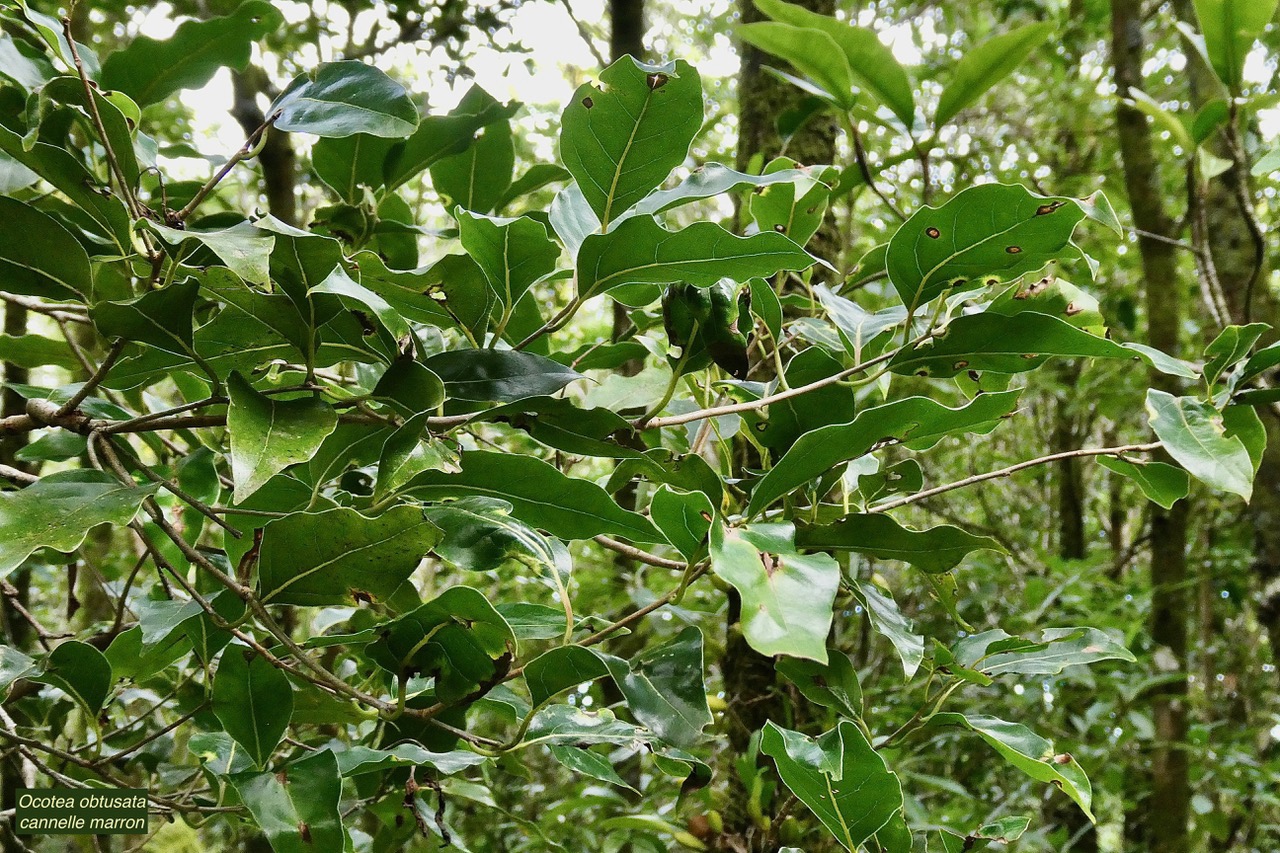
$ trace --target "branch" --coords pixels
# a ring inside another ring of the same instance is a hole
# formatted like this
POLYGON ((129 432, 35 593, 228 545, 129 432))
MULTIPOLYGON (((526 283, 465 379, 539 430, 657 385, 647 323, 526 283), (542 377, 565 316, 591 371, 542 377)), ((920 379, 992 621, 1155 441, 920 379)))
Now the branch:
POLYGON ((56 417, 64 417, 73 412, 90 396, 105 379, 118 360, 127 343, 124 339, 117 339, 104 359, 86 382, 75 393, 70 399, 57 410, 56 417))
POLYGON ((971 476, 960 480, 880 503, 869 508, 868 513, 880 513, 984 481, 1005 477, 1022 470, 1064 459, 1101 456, 1115 456, 1120 457, 1127 453, 1147 453, 1156 451, 1162 447, 1162 442, 1156 442, 1100 448, 1089 448, 1060 452, 1017 463, 1004 468, 971 476))

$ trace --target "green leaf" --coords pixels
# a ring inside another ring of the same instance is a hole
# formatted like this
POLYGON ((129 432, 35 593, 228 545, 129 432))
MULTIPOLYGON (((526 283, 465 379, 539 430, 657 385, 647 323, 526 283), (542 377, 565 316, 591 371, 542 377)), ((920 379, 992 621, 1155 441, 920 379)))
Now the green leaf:
POLYGON ((377 69, 355 59, 321 64, 295 78, 271 106, 269 115, 278 116, 273 125, 283 131, 308 133, 323 137, 346 137, 357 133, 396 138, 410 136, 418 126, 418 111, 405 88, 377 69))
POLYGON ((550 705, 536 714, 525 737, 524 743, 566 744, 575 745, 601 743, 609 743, 638 748, 649 739, 646 731, 642 728, 620 720, 607 708, 589 710, 567 705, 550 705))
POLYGON ((380 501, 400 488, 417 474, 425 470, 460 471, 457 452, 444 441, 426 434, 425 427, 429 412, 423 412, 410 418, 386 439, 379 459, 374 494, 375 501, 380 501))
POLYGON ((252 44, 281 27, 285 19, 273 5, 262 0, 248 0, 229 16, 201 20, 188 20, 179 25, 170 38, 161 41, 142 35, 135 38, 124 48, 111 53, 103 65, 101 79, 102 88, 122 91, 143 107, 159 102, 180 89, 199 89, 210 81, 220 67, 229 67, 242 72, 250 60, 252 44))
POLYGON ((554 393, 582 376, 573 369, 539 355, 511 350, 482 349, 448 350, 422 362, 444 381, 449 399, 507 402, 554 393))
POLYGON ((519 103, 502 104, 478 86, 472 86, 455 109, 445 116, 429 116, 423 119, 416 130, 404 141, 395 145, 387 154, 383 169, 387 187, 391 189, 398 187, 445 157, 461 153, 471 144, 477 131, 493 123, 508 120, 520 107, 519 103))
POLYGON ((1057 753, 1053 743, 1041 737, 1022 725, 987 716, 944 712, 934 715, 929 722, 933 726, 960 726, 976 733, 991 746, 1010 764, 1037 781, 1050 783, 1059 788, 1078 804, 1090 821, 1095 821, 1091 809, 1092 790, 1088 778, 1072 756, 1065 753, 1057 753))
POLYGON ((1148 499, 1167 509, 1172 508, 1173 504, 1188 495, 1190 488, 1190 477, 1186 470, 1163 462, 1128 459, 1106 456, 1099 456, 1098 463, 1103 467, 1132 480, 1137 484, 1148 499))
POLYGON ((1086 665, 1105 660, 1122 660, 1132 663, 1136 659, 1125 647, 1116 642, 1105 632, 1092 628, 1055 628, 1042 630, 1034 640, 1012 637, 998 628, 965 637, 956 643, 953 652, 957 662, 963 666, 993 676, 1011 674, 1028 676, 1059 675, 1069 666, 1086 665))
POLYGON ((54 685, 65 692, 80 705, 90 717, 96 718, 105 703, 114 679, 111 664, 96 647, 72 639, 59 644, 46 658, 43 670, 39 676, 31 676, 31 680, 54 685))
MULTIPOLYGON (((358 205, 364 200, 364 188, 374 191, 382 189, 387 183, 386 166, 395 149, 404 144, 391 139, 359 133, 339 138, 328 137, 320 139, 312 146, 311 157, 312 168, 320 179, 346 202, 358 205)), ((423 120, 415 134, 423 132, 429 122, 440 117, 428 117, 423 120)), ((465 144, 470 137, 469 132, 459 134, 455 144, 465 144)))
POLYGON ((560 247, 550 240, 543 223, 528 217, 509 219, 488 217, 458 210, 456 214, 461 245, 480 267, 499 302, 508 308, 512 308, 533 284, 554 270, 560 254, 560 247))
POLYGON ((231 445, 230 454, 235 487, 235 503, 241 503, 274 476, 290 465, 307 461, 314 455, 323 441, 337 426, 337 414, 331 407, 314 397, 291 400, 277 400, 259 393, 239 373, 232 373, 228 381, 229 403, 227 422, 231 445))
POLYGON ((655 524, 687 560, 693 561, 707 545, 709 533, 716 509, 706 495, 699 492, 676 491, 664 483, 654 492, 650 505, 650 516, 655 524))
POLYGON ((800 555, 794 548, 794 528, 789 524, 764 524, 746 528, 728 528, 718 523, 711 528, 710 549, 712 570, 718 576, 735 587, 741 596, 741 629, 747 642, 763 656, 788 655, 827 663, 826 639, 833 617, 832 607, 840 578, 840 568, 833 558, 825 554, 800 555))
POLYGON ((0 492, 0 577, 5 577, 38 549, 46 547, 64 553, 73 552, 83 543, 91 529, 101 524, 125 526, 132 520, 143 500, 158 489, 154 484, 138 487, 127 486, 106 473, 86 469, 60 472, 43 477, 36 483, 15 491, 0 492))
MULTIPOLYGON (((21 6, 24 15, 55 56, 59 58, 67 68, 75 69, 74 55, 66 38, 63 26, 60 19, 33 9, 26 0, 18 0, 17 5, 21 6)), ((76 50, 85 66, 86 73, 91 80, 97 78, 101 69, 97 56, 89 47, 76 41, 76 50)))
POLYGON ((39 671, 36 661, 11 646, 0 645, 0 699, 7 699, 9 693, 12 686, 17 680, 31 676, 39 671))
POLYGON ((480 592, 469 587, 455 586, 409 613, 379 627, 379 639, 367 647, 367 654, 380 666, 397 675, 418 675, 435 678, 435 693, 439 701, 448 702, 460 699, 473 691, 476 687, 504 674, 516 650, 516 642, 509 626, 480 592))
POLYGON ((603 658, 592 649, 574 645, 567 645, 551 649, 533 660, 525 667, 524 677, 530 692, 530 700, 534 707, 543 705, 565 690, 609 675, 610 671, 603 658))
POLYGON ((1217 382, 1223 373, 1247 356, 1258 340, 1270 327, 1264 323, 1254 323, 1243 326, 1237 325, 1228 326, 1203 350, 1206 361, 1204 367, 1205 381, 1211 385, 1217 382))
POLYGON ((825 551, 836 550, 849 550, 879 559, 904 561, 927 573, 938 574, 951 570, 969 554, 977 550, 1004 551, 999 543, 990 537, 974 535, 958 527, 943 525, 919 531, 903 527, 886 513, 848 515, 829 525, 820 527, 800 526, 797 530, 796 540, 799 547, 825 551))
POLYGON ((486 762, 486 757, 464 750, 455 750, 447 752, 434 752, 413 743, 401 743, 386 749, 375 749, 358 745, 334 753, 341 777, 350 777, 402 767, 424 766, 432 768, 446 775, 451 775, 486 762))
POLYGON ((515 157, 514 142, 509 121, 500 119, 485 126, 472 144, 463 152, 442 158, 429 166, 433 186, 441 197, 448 200, 449 206, 460 206, 464 209, 482 214, 494 210, 512 181, 515 157))
POLYGON ((600 73, 600 85, 586 83, 579 87, 563 113, 560 143, 561 158, 601 223, 605 226, 660 185, 674 168, 682 163, 703 121, 702 88, 696 69, 682 61, 664 65, 645 65, 628 56, 618 60, 600 73))
POLYGON ((862 692, 856 670, 849 656, 835 649, 828 649, 828 663, 824 664, 792 657, 779 657, 774 664, 777 672, 794 684, 805 698, 814 703, 832 709, 841 716, 860 718, 863 712, 862 692))
POLYGON ((516 517, 527 524, 544 529, 560 539, 586 539, 601 534, 621 535, 638 542, 660 542, 664 539, 648 519, 618 506, 603 489, 589 481, 567 476, 554 467, 534 457, 484 451, 463 451, 462 472, 457 474, 429 471, 418 475, 406 486, 405 493, 424 500, 436 500, 467 495, 491 496, 511 502, 516 517))
POLYGON ((815 259, 788 237, 774 232, 761 233, 748 237, 738 237, 714 222, 698 222, 674 232, 666 230, 651 217, 637 216, 626 220, 607 233, 587 236, 579 249, 576 265, 580 298, 584 299, 629 284, 686 282, 707 288, 725 277, 740 283, 755 277, 768 277, 785 270, 804 270, 815 264, 815 259))
POLYGON ((824 97, 842 110, 849 110, 857 100, 853 90, 853 77, 848 58, 831 34, 815 28, 774 21, 741 24, 735 33, 745 42, 764 52, 780 58, 806 76, 824 97))
POLYGON ((889 278, 905 304, 913 309, 928 303, 948 289, 980 280, 988 284, 1010 280, 1041 269, 1053 260, 1082 254, 1070 240, 1084 213, 1075 199, 1039 196, 1018 185, 986 184, 965 189, 939 207, 921 207, 897 230, 888 245, 886 262, 889 278))
MULTIPOLYGON (((425 516, 443 532, 443 538, 435 548, 436 555, 454 567, 467 571, 485 572, 499 568, 510 562, 519 563, 548 578, 555 574, 565 581, 572 573, 572 560, 566 548, 557 540, 548 538, 512 516, 513 508, 510 502, 491 497, 469 496, 424 509, 425 516)), ((561 630, 563 636, 563 611, 558 611, 561 630)))
POLYGON ((564 744, 551 744, 549 750, 554 758, 571 771, 634 791, 637 790, 619 776, 607 757, 589 750, 564 744))
POLYGON ((161 350, 182 355, 189 355, 194 352, 193 329, 193 314, 199 291, 199 283, 192 277, 127 301, 99 302, 92 307, 90 315, 99 332, 109 338, 122 338, 129 341, 148 344, 161 350))
POLYGON ((703 648, 703 635, 697 627, 689 626, 669 642, 647 649, 635 660, 630 662, 611 655, 601 655, 619 689, 625 697, 632 715, 661 739, 678 747, 692 747, 702 740, 702 730, 713 722, 705 692, 703 648))
POLYGON ((0 277, 6 292, 58 300, 81 300, 92 291, 92 273, 87 253, 81 244, 58 221, 39 210, 15 199, 0 196, 0 220, 6 224, 0 231, 0 277))
MULTIPOLYGON (((191 229, 180 230, 167 227, 147 220, 147 226, 166 243, 177 248, 192 240, 207 248, 233 272, 247 283, 266 284, 269 280, 269 260, 276 241, 271 232, 257 227, 249 222, 242 222, 228 228, 210 231, 191 229)), ((177 257, 187 257, 179 252, 177 257)))
POLYGON ((1240 92, 1246 58, 1255 41, 1261 37, 1267 25, 1274 18, 1277 8, 1277 0, 1193 0, 1196 12, 1204 38, 1205 49, 1215 73, 1234 95, 1240 92))
POLYGON ((286 767, 278 773, 237 773, 228 778, 276 853, 313 853, 348 849, 349 840, 339 811, 342 785, 334 752, 323 748, 286 767))
MULTIPOLYGON (((912 83, 890 48, 882 43, 875 30, 855 26, 815 12, 798 5, 777 0, 756 0, 756 7, 769 18, 795 26, 816 29, 828 35, 843 53, 853 80, 858 86, 889 108, 908 130, 914 127, 915 107, 912 83)), ((809 51, 816 52, 817 48, 810 44, 809 51)))
POLYGON ((1056 29, 1056 23, 1046 21, 1027 25, 989 39, 966 53, 955 66, 939 100, 935 116, 935 126, 940 127, 948 122, 958 113, 975 102, 986 92, 1008 75, 1046 42, 1056 29))
POLYGON ((765 725, 760 744, 761 751, 773 758, 783 782, 822 822, 844 848, 854 853, 903 807, 903 796, 899 780, 853 722, 843 720, 837 728, 815 739, 801 733, 782 728, 771 721, 765 725))
POLYGON ((842 462, 858 458, 882 443, 910 443, 913 447, 928 446, 947 434, 987 431, 1013 411, 1017 404, 1019 391, 981 394, 963 408, 951 409, 927 398, 911 397, 862 411, 849 423, 826 426, 804 434, 786 453, 753 489, 747 515, 754 515, 791 490, 821 476, 842 462))
POLYGON ((904 615, 890 594, 873 583, 854 582, 854 594, 866 609, 873 628, 889 640, 902 661, 906 678, 912 678, 923 660, 924 648, 923 637, 915 633, 915 627, 911 620, 904 615))
POLYGON ((315 606, 384 602, 405 582, 425 555, 439 542, 440 532, 416 507, 401 505, 370 518, 351 508, 336 508, 317 513, 293 513, 264 526, 259 563, 259 594, 264 603, 315 606))
POLYGON ((37 174, 64 194, 71 202, 82 210, 100 226, 102 235, 112 241, 121 254, 132 254, 130 217, 121 199, 113 193, 103 194, 99 181, 67 150, 44 142, 36 142, 28 149, 19 135, 0 124, 0 150, 37 174))
POLYGON ((0 35, 0 76, 8 79, 29 92, 40 89, 46 82, 58 74, 46 55, 24 41, 19 41, 6 33, 0 35))
POLYGON ((292 688, 287 676, 264 657, 241 645, 230 645, 221 653, 211 692, 212 709, 225 730, 246 750, 259 769, 265 767, 288 726, 293 705, 292 688))
POLYGON ((1252 495, 1254 471, 1249 452, 1240 437, 1226 435, 1221 414, 1206 403, 1191 397, 1177 397, 1156 389, 1149 389, 1146 401, 1149 422, 1152 429, 1171 456, 1193 476, 1215 489, 1236 494, 1248 501, 1252 495))
MULTIPOLYGON (((831 190, 828 185, 836 175, 834 170, 821 167, 806 170, 811 176, 808 180, 777 183, 764 186, 750 196, 749 207, 750 214, 760 231, 784 234, 800 245, 805 245, 817 233, 824 219, 831 190)), ((796 163, 788 158, 778 157, 765 167, 765 174, 791 172, 796 163)))
MULTIPOLYGON (((700 166, 674 187, 651 193, 627 211, 627 216, 656 215, 686 204, 748 189, 758 189, 790 184, 803 192, 812 187, 815 182, 808 169, 777 168, 773 171, 758 175, 747 174, 715 162, 700 166)), ((598 228, 598 221, 592 229, 598 228)))
POLYGON ((41 89, 39 97, 42 103, 47 99, 73 107, 91 121, 94 108, 105 132, 106 140, 112 147, 114 154, 127 183, 132 187, 137 186, 140 171, 135 145, 134 134, 141 116, 138 106, 125 93, 93 89, 94 107, 89 107, 84 85, 78 76, 66 76, 52 79, 41 89))
POLYGON ((899 374, 948 378, 967 371, 989 371, 1005 374, 1025 372, 1040 367, 1051 357, 1092 357, 1132 359, 1134 353, 1117 343, 1081 330, 1056 317, 1032 312, 1024 312, 1008 316, 985 312, 956 317, 943 332, 911 348, 900 350, 889 363, 890 370, 899 374))

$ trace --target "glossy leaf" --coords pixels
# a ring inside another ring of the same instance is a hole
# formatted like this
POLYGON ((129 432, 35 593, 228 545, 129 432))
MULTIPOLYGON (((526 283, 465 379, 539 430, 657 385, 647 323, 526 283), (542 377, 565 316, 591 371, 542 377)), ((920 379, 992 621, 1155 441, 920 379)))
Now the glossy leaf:
POLYGON ((945 712, 935 715, 930 721, 931 726, 960 726, 976 733, 991 746, 1011 765, 1037 781, 1053 784, 1069 796, 1082 810, 1091 821, 1095 820, 1091 811, 1092 793, 1090 781, 1071 754, 1057 752, 1053 743, 1041 737, 1022 725, 983 715, 967 715, 945 712))
POLYGON ((562 116, 560 156, 601 223, 606 225, 660 185, 672 170, 685 160, 689 147, 703 120, 702 88, 698 73, 684 61, 663 65, 645 65, 628 56, 616 61, 600 74, 600 85, 586 83, 578 88, 562 116))
POLYGON ((285 19, 274 6, 261 0, 248 0, 228 16, 198 20, 189 20, 182 22, 168 39, 158 40, 145 35, 136 36, 124 49, 110 53, 102 68, 101 83, 104 88, 122 91, 143 107, 159 102, 180 89, 199 89, 210 81, 219 68, 227 67, 242 71, 249 62, 252 44, 283 25, 285 19))
POLYGON ((276 853, 313 853, 320 850, 344 851, 348 842, 339 809, 342 786, 334 753, 327 748, 312 753, 275 773, 238 773, 228 778, 276 853))
POLYGON ((469 587, 454 586, 407 614, 380 627, 378 640, 367 647, 367 654, 383 668, 398 675, 416 674, 434 678, 436 696, 442 701, 454 701, 504 673, 516 650, 516 642, 509 626, 480 592, 469 587))
POLYGON ((1039 196, 1018 185, 986 184, 965 189, 939 207, 921 207, 895 233, 888 245, 886 264, 890 280, 908 308, 918 308, 961 282, 998 283, 1041 269, 1055 259, 1081 256, 1071 240, 1076 227, 1085 214, 1073 199, 1039 196))
POLYGON ((678 231, 668 231, 650 217, 638 216, 626 220, 609 232, 586 237, 577 255, 578 288, 582 299, 626 285, 647 283, 664 284, 680 281, 708 288, 723 278, 744 282, 754 277, 768 277, 785 270, 803 270, 813 265, 816 260, 788 237, 772 232, 739 238, 714 222, 697 222, 678 231))
POLYGON ((126 525, 132 520, 143 500, 158 490, 154 484, 137 487, 126 486, 109 474, 92 470, 70 470, 44 476, 36 483, 15 491, 0 492, 0 577, 6 576, 38 549, 46 547, 65 553, 75 551, 84 541, 90 530, 100 524, 126 525))
POLYGON ((562 539, 586 539, 601 534, 621 535, 639 542, 660 542, 664 539, 647 519, 616 504, 603 489, 589 481, 568 476, 537 458, 486 451, 464 451, 461 456, 462 471, 456 475, 431 470, 418 475, 406 487, 406 493, 425 500, 437 500, 468 495, 496 497, 511 503, 515 516, 526 523, 541 528, 562 539))
POLYGON ((150 292, 131 300, 115 302, 107 301, 96 303, 90 312, 95 325, 102 334, 110 338, 122 338, 133 342, 149 344, 157 349, 178 354, 191 354, 193 350, 193 313, 199 290, 199 283, 194 279, 187 279, 150 292))
POLYGON ((1027 25, 996 36, 969 50, 954 67, 941 96, 935 114, 935 125, 940 127, 948 122, 958 113, 978 100, 982 95, 1008 75, 1046 42, 1056 29, 1056 24, 1047 21, 1027 25))
POLYGON ((519 103, 502 104, 478 86, 473 86, 447 116, 426 116, 414 132, 401 143, 397 144, 386 154, 383 169, 387 187, 395 189, 443 158, 461 153, 471 144, 477 131, 489 125, 509 119, 519 108, 519 103))
POLYGON ((440 531, 415 507, 401 505, 370 518, 351 508, 336 508, 317 513, 293 513, 264 527, 259 562, 259 594, 264 603, 318 606, 386 601, 403 584, 440 537, 440 531))
POLYGON ((1152 388, 1147 395, 1148 419, 1152 429, 1171 456, 1193 476, 1215 489, 1236 494, 1248 501, 1252 495, 1254 471, 1249 452, 1240 437, 1226 435, 1220 413, 1198 399, 1187 397, 1178 397, 1152 388))
POLYGON ((951 409, 927 398, 915 397, 895 401, 861 412, 849 423, 821 427, 802 436, 753 489, 747 513, 753 515, 793 489, 819 477, 839 463, 861 456, 884 442, 904 442, 916 447, 927 447, 946 434, 987 431, 1016 408, 1019 391, 982 394, 963 408, 951 409))
POLYGON ((551 394, 582 377, 574 370, 540 355, 510 350, 482 349, 446 351, 426 359, 423 364, 442 379, 449 398, 463 400, 504 402, 551 394))
POLYGON ((662 485, 655 492, 650 503, 650 514, 653 521, 666 537, 686 559, 693 560, 706 546, 715 511, 715 507, 705 495, 699 492, 679 492, 666 485, 662 485))
POLYGON ((984 312, 959 317, 952 321, 943 333, 910 349, 901 350, 889 363, 890 369, 899 374, 912 374, 937 378, 948 378, 967 371, 988 371, 1011 374, 1029 371, 1041 366, 1051 357, 1092 357, 1133 359, 1131 351, 1107 339, 1083 331, 1056 317, 1029 312, 1006 316, 984 312))
POLYGON ((514 142, 509 121, 499 120, 485 126, 474 141, 463 152, 441 158, 429 167, 434 188, 449 204, 482 214, 492 211, 503 197, 512 180, 515 159, 514 142))
POLYGON ((49 654, 44 663, 44 668, 38 676, 30 676, 34 680, 56 686, 73 698, 91 717, 96 717, 105 703, 114 679, 111 665, 97 648, 86 643, 69 640, 61 643, 49 654))
POLYGON ((279 400, 259 393, 238 374, 232 374, 228 383, 230 402, 227 421, 231 447, 230 454, 237 503, 242 502, 288 466, 309 460, 323 441, 337 426, 337 415, 331 407, 314 397, 291 400, 279 400))
POLYGON ((359 133, 380 137, 408 137, 418 126, 418 112, 405 89, 376 68, 353 59, 322 64, 295 78, 272 105, 269 114, 275 116, 274 126, 284 131, 308 133, 323 137, 344 137, 359 133))
MULTIPOLYGON (((572 560, 566 548, 559 541, 549 538, 512 516, 513 508, 509 502, 491 497, 469 496, 425 508, 425 516, 439 527, 443 535, 434 552, 452 566, 467 571, 485 572, 499 568, 510 562, 519 563, 541 575, 558 575, 564 581, 572 574, 572 560)), ((562 628, 559 634, 563 635, 564 611, 557 611, 562 628)))
POLYGON ((854 583, 854 593, 866 609, 873 628, 889 640, 902 661, 906 678, 911 679, 923 661, 924 649, 923 637, 916 633, 914 623, 902 613, 892 596, 873 583, 854 583))
POLYGON ((729 528, 717 523, 712 527, 710 542, 711 564, 714 573, 737 589, 741 597, 741 630, 750 646, 762 655, 787 655, 827 663, 826 637, 833 617, 832 608, 840 577, 840 569, 834 559, 825 554, 802 555, 795 550, 793 527, 789 524, 767 524, 744 528, 729 528))
POLYGON ((1186 470, 1160 461, 1129 459, 1104 456, 1098 458, 1098 464, 1137 483, 1145 496, 1166 509, 1172 508, 1173 504, 1188 495, 1190 488, 1190 477, 1186 470))
POLYGON ((885 513, 848 515, 829 525, 816 527, 799 526, 795 540, 800 547, 826 551, 847 550, 884 560, 900 560, 928 573, 937 574, 951 570, 969 554, 978 550, 1002 551, 1000 544, 990 537, 975 535, 953 525, 942 525, 924 530, 914 530, 904 527, 885 513))
POLYGON ((211 703, 213 711, 224 728, 248 753, 259 769, 265 767, 288 726, 293 704, 292 688, 285 674, 260 655, 241 645, 232 645, 223 650, 213 682, 211 703))
POLYGON ((765 726, 760 749, 772 758, 784 783, 821 821, 844 848, 854 853, 902 808, 903 796, 900 781, 854 723, 845 720, 835 729, 815 739, 801 733, 782 728, 770 721, 765 726))
POLYGON ((965 637, 957 642, 953 651, 957 662, 963 666, 993 676, 1009 674, 1029 676, 1058 675, 1069 666, 1086 665, 1105 660, 1120 660, 1132 663, 1136 660, 1129 651, 1104 632, 1093 628, 1054 628, 1044 630, 1033 640, 1012 637, 1000 629, 987 631, 965 637))

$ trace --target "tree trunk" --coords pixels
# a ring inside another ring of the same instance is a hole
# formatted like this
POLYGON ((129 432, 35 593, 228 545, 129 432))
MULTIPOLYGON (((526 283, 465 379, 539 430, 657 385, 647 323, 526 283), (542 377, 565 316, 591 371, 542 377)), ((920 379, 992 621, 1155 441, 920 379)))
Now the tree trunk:
MULTIPOLYGON (((610 22, 610 59, 615 62, 627 55, 643 61, 645 53, 644 44, 645 27, 644 0, 609 0, 610 22)), ((612 339, 616 341, 626 334, 632 325, 626 304, 614 301, 612 305, 612 339)), ((643 360, 632 359, 623 363, 619 368, 620 374, 628 376, 636 375, 643 369, 643 360)))
MULTIPOLYGON (((298 222, 296 191, 297 179, 297 157, 287 133, 271 128, 257 158, 261 167, 269 213, 287 224, 296 226, 298 222)), ((270 87, 265 74, 258 68, 251 66, 243 72, 233 73, 233 99, 232 114, 247 137, 260 127, 267 119, 257 102, 258 96, 267 92, 270 87)))
MULTIPOLYGON (((1147 692, 1157 736, 1149 751, 1149 789, 1145 798, 1135 797, 1131 812, 1126 817, 1126 834, 1131 844, 1154 853, 1184 853, 1189 850, 1188 826, 1190 791, 1186 745, 1187 734, 1186 695, 1187 605, 1185 589, 1188 505, 1184 499, 1169 510, 1151 505, 1152 639, 1158 661, 1165 660, 1174 678, 1147 692)), ((1174 227, 1164 207, 1160 174, 1146 117, 1120 99, 1117 106, 1117 125, 1125 182, 1135 226, 1142 231, 1172 239, 1174 227)), ((1139 235, 1139 248, 1142 261, 1149 344, 1171 354, 1178 353, 1182 297, 1174 246, 1155 238, 1139 235)), ((1132 88, 1140 88, 1143 56, 1142 10, 1140 0, 1112 0, 1112 57, 1116 84, 1122 96, 1132 88)), ((1176 393, 1176 384, 1166 375, 1152 373, 1152 385, 1176 393)))
MULTIPOLYGON (((748 794, 731 761, 746 751, 752 734, 761 729, 768 719, 787 720, 785 695, 778 683, 772 660, 753 651, 743 637, 739 623, 741 603, 736 593, 730 591, 725 652, 720 664, 728 709, 726 713, 730 749, 726 751, 727 765, 724 769, 730 788, 724 819, 725 830, 716 841, 718 849, 740 853, 771 853, 781 847, 774 832, 762 829, 747 813, 748 794)), ((739 135, 736 166, 745 172, 757 154, 766 162, 780 154, 783 144, 776 127, 776 117, 797 99, 799 91, 762 70, 764 55, 748 45, 740 45, 741 66, 739 78, 739 135)), ((826 114, 814 118, 790 140, 786 154, 804 165, 830 164, 835 158, 836 121, 826 114)), ((829 211, 821 229, 808 246, 819 257, 836 258, 841 237, 829 211)), ((802 0, 797 4, 824 15, 834 15, 834 0, 802 0)), ((739 7, 744 23, 763 19, 751 0, 740 0, 739 7)))

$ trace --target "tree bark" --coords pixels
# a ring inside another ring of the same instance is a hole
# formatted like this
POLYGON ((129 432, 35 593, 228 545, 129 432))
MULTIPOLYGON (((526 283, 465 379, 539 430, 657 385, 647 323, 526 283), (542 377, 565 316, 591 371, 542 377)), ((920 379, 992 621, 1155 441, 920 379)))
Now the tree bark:
MULTIPOLYGON (((615 62, 628 55, 642 61, 645 55, 644 36, 646 31, 644 7, 645 0, 609 0, 610 22, 610 59, 615 62)), ((623 337, 632 326, 627 306, 615 300, 612 304, 612 339, 616 341, 623 337)), ((643 368, 643 360, 633 359, 624 362, 617 371, 626 376, 636 376, 643 368)))
MULTIPOLYGON (((752 734, 760 730, 769 719, 786 720, 786 695, 778 683, 772 659, 759 654, 749 647, 739 627, 741 603, 736 593, 730 591, 725 652, 719 664, 727 702, 728 765, 725 769, 730 788, 724 816, 725 831, 716 839, 717 849, 739 853, 771 853, 781 847, 775 832, 763 830, 747 813, 748 794, 731 761, 746 751, 752 734)), ((796 101, 799 91, 764 71, 765 55, 748 45, 740 45, 738 170, 746 171, 758 155, 765 163, 782 153, 782 142, 776 127, 776 117, 796 101)), ((828 113, 814 118, 789 141, 786 154, 804 165, 830 164, 835 158, 836 121, 828 113)), ((840 235, 829 210, 821 229, 808 246, 819 257, 837 258, 840 235)), ((798 5, 825 15, 834 15, 835 0, 799 0, 798 5)), ((763 19, 751 0, 740 0, 739 7, 744 23, 763 19)), ((769 64, 782 64, 776 59, 768 58, 769 64)))
MULTIPOLYGON (((289 134, 272 128, 268 133, 262 148, 257 157, 261 167, 268 209, 272 215, 289 225, 298 225, 298 213, 296 193, 297 179, 297 156, 291 143, 289 134)), ((261 69, 251 66, 243 72, 233 73, 233 99, 232 114, 248 138, 267 120, 257 101, 258 96, 268 92, 269 82, 261 69)))
MULTIPOLYGON (((1190 792, 1187 752, 1186 669, 1188 603, 1185 594, 1188 503, 1184 499, 1169 510, 1151 505, 1151 564, 1152 598, 1151 635, 1158 663, 1163 660, 1174 677, 1147 693, 1157 737, 1145 757, 1149 760, 1149 792, 1135 802, 1125 820, 1129 843, 1152 853, 1186 853, 1189 849, 1188 825, 1190 792)), ((1118 100, 1116 120, 1125 181, 1135 226, 1142 231, 1172 239, 1175 229, 1165 207, 1158 163, 1146 117, 1122 100, 1130 88, 1140 88, 1144 43, 1140 0, 1112 0, 1112 58, 1115 80, 1122 99, 1118 100)), ((1171 354, 1178 354, 1182 297, 1174 246, 1158 239, 1139 235, 1139 248, 1142 261, 1149 344, 1171 354)), ((1153 373, 1150 380, 1155 387, 1177 393, 1176 383, 1169 377, 1153 373)))

